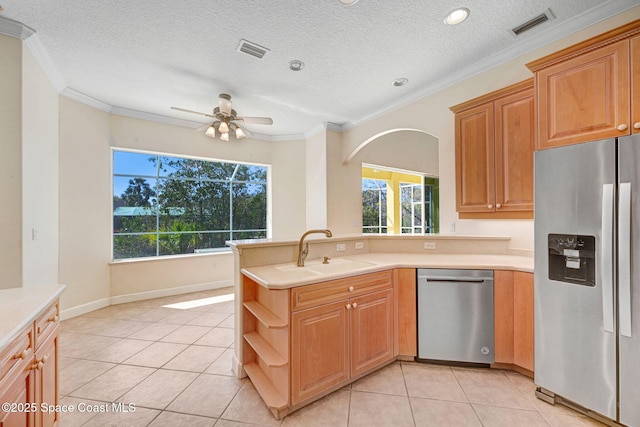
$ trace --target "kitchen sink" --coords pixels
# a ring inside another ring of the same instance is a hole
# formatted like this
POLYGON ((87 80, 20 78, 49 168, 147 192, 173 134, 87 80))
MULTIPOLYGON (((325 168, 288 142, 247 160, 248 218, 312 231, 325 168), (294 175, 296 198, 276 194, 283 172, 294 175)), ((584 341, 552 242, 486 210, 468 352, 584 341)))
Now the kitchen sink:
POLYGON ((331 259, 328 264, 323 264, 322 259, 312 260, 307 260, 304 267, 298 267, 295 265, 291 265, 275 266, 274 268, 292 277, 301 278, 312 276, 336 274, 345 273, 374 265, 372 263, 344 258, 337 258, 335 259, 331 259))

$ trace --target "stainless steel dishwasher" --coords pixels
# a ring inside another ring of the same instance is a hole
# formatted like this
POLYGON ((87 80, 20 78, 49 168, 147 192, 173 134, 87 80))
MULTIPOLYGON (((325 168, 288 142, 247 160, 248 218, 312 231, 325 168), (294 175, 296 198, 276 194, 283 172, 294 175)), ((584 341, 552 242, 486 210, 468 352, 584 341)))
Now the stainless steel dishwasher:
POLYGON ((418 339, 418 361, 448 362, 458 362, 484 365, 494 363, 494 315, 493 292, 493 270, 485 270, 418 269, 417 291, 418 339))

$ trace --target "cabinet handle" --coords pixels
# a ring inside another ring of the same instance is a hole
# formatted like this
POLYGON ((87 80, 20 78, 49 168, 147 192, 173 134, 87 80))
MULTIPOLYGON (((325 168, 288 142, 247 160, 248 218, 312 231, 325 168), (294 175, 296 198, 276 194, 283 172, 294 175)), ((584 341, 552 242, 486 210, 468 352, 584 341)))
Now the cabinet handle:
POLYGON ((640 122, 636 122, 634 125, 635 130, 636 129, 640 129, 640 122))
POLYGON ((357 303, 354 302, 352 305, 352 306, 354 309, 357 308, 357 303))
POLYGON ((43 368, 44 364, 41 360, 40 362, 37 363, 36 369, 41 370, 43 368))
POLYGON ((493 209, 493 205, 491 204, 489 204, 488 207, 488 209, 493 209))
POLYGON ((354 287, 353 286, 349 286, 348 290, 351 292, 354 291, 354 287))
POLYGON ((496 204, 496 209, 500 209, 501 208, 501 204, 499 203, 496 204))
POLYGON ((46 355, 44 355, 41 360, 41 363, 45 363, 48 359, 48 356, 46 355))
POLYGON ((346 304, 346 309, 350 309, 351 308, 351 304, 346 304))
POLYGON ((629 127, 625 124, 621 124, 616 128, 620 131, 623 131, 627 129, 629 127))
POLYGON ((57 324, 58 320, 58 316, 56 315, 54 315, 48 319, 48 322, 56 322, 57 324))
POLYGON ((24 360, 26 358, 27 354, 27 350, 25 349, 24 351, 19 354, 14 355, 13 358, 14 359, 20 359, 24 360))

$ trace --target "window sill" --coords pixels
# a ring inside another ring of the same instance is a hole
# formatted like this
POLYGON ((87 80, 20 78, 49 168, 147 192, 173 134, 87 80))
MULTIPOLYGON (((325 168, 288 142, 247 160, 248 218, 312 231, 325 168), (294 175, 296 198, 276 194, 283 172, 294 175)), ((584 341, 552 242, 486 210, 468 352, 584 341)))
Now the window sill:
POLYGON ((225 256, 232 255, 231 249, 224 249, 226 250, 207 252, 190 254, 174 255, 163 256, 153 257, 135 258, 131 258, 112 260, 109 263, 109 265, 115 265, 135 263, 152 262, 160 262, 172 260, 182 260, 191 258, 202 257, 210 257, 225 256))

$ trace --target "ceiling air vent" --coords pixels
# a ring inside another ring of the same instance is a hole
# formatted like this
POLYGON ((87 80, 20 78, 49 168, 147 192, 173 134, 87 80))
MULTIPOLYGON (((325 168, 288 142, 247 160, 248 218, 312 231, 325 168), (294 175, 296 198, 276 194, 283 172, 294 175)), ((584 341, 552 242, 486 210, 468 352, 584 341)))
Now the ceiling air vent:
POLYGON ((516 36, 520 35, 520 34, 537 26, 554 18, 555 17, 549 9, 543 12, 543 13, 512 29, 511 32, 516 36))
POLYGON ((270 50, 266 48, 252 42, 242 39, 241 39, 236 51, 242 52, 257 58, 262 59, 268 51, 270 50))

